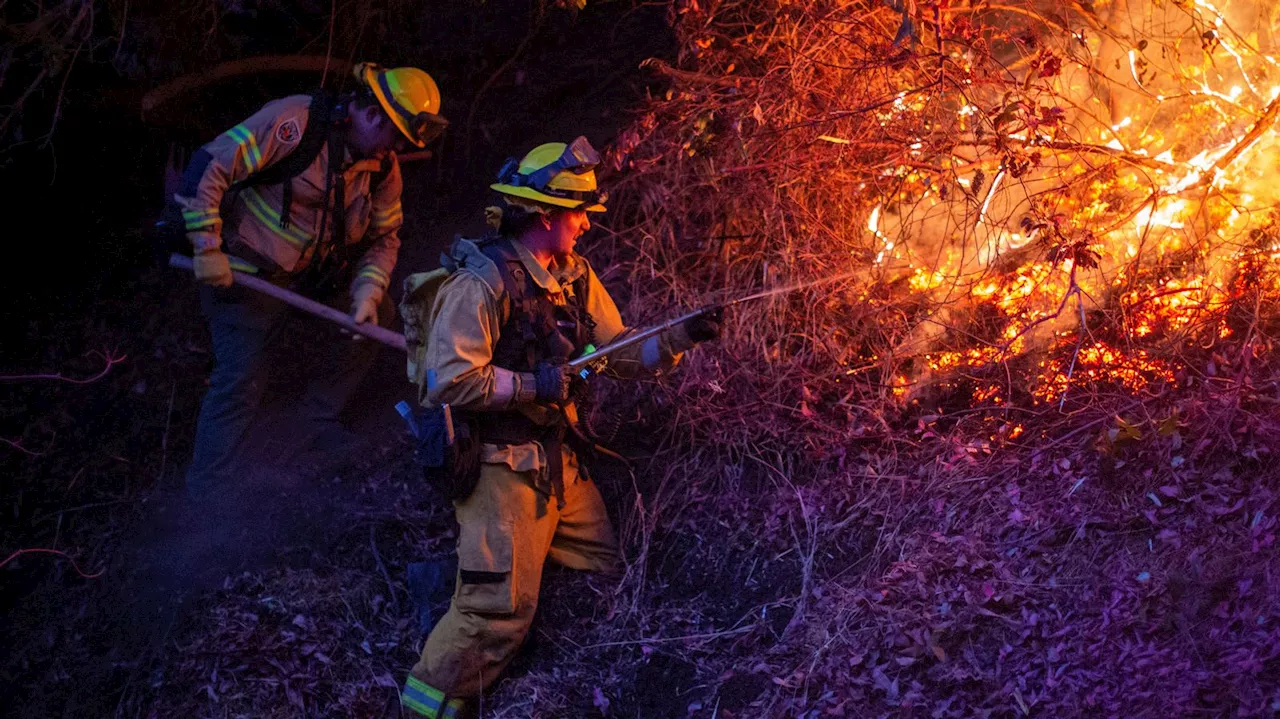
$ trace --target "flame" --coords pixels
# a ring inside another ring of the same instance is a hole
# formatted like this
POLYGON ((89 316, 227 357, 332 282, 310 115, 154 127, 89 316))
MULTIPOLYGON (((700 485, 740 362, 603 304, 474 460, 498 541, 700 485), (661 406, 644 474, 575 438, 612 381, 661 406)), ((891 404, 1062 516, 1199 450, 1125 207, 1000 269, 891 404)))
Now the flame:
POLYGON ((1157 209, 1158 201, 1153 202, 1150 206, 1145 207, 1134 217, 1134 223, 1140 235, 1144 233, 1150 226, 1157 226, 1177 229, 1185 226, 1178 218, 1186 211, 1187 205, 1185 200, 1178 199, 1166 203, 1161 207, 1157 209))
POLYGON ((1154 384, 1173 384, 1177 379, 1168 364, 1150 356, 1146 350, 1123 352, 1112 346, 1100 342, 1080 348, 1075 357, 1076 362, 1070 374, 1063 368, 1055 363, 1041 363, 1041 371, 1031 393, 1037 403, 1057 401, 1072 386, 1080 387, 1112 385, 1132 393, 1139 393, 1146 390, 1154 384))
MULTIPOLYGON (((913 397, 931 383, 966 392, 973 403, 1058 402, 1067 394, 1099 391, 1141 393, 1176 384, 1189 356, 1220 341, 1240 340, 1248 323, 1231 325, 1231 308, 1250 292, 1280 301, 1280 225, 1280 191, 1273 168, 1280 167, 1280 86, 1258 81, 1279 76, 1280 64, 1234 31, 1223 12, 1209 0, 1193 0, 1185 9, 1196 18, 1184 41, 1200 42, 1210 61, 1192 64, 1171 49, 1181 40, 1153 37, 1127 51, 1129 89, 1112 91, 1125 102, 1080 110, 1079 97, 1096 98, 1088 72, 1053 75, 1017 100, 971 85, 950 105, 951 123, 973 141, 940 155, 931 137, 945 137, 944 127, 909 120, 938 117, 926 94, 890 94, 875 116, 904 139, 903 158, 943 169, 947 187, 925 169, 894 160, 877 167, 886 189, 865 222, 875 266, 909 292, 917 323, 901 345, 911 371, 885 382, 895 397, 913 397), (975 145, 999 148, 989 153, 974 152, 975 145), (1018 385, 1013 366, 1029 380, 1018 385)), ((952 54, 959 67, 979 67, 968 50, 952 54)), ((1134 37, 1141 39, 1142 23, 1134 16, 1134 37)))
POLYGON ((948 276, 939 271, 931 271, 924 268, 916 268, 909 280, 909 285, 911 289, 917 292, 924 292, 938 287, 948 280, 948 276))

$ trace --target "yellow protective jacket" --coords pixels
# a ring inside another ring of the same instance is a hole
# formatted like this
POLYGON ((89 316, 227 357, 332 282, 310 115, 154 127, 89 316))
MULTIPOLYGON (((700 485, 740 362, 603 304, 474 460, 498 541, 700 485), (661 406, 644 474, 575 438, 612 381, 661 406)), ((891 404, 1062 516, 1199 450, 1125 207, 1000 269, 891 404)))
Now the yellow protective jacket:
MULTIPOLYGON (((557 421, 558 413, 534 401, 530 376, 491 364, 502 324, 500 298, 504 288, 499 268, 472 242, 460 238, 450 250, 459 268, 428 293, 421 290, 441 272, 410 276, 406 281, 406 295, 402 308, 410 354, 410 378, 419 384, 423 405, 447 403, 457 409, 469 411, 519 411, 543 426, 557 421), (434 381, 425 381, 429 371, 434 381)), ((575 254, 545 270, 521 243, 512 241, 530 278, 558 303, 563 302, 563 289, 585 274, 587 278, 586 308, 595 322, 596 341, 601 348, 628 333, 616 305, 586 260, 575 254)), ((605 374, 627 378, 669 369, 679 361, 681 353, 694 345, 680 325, 620 352, 610 358, 605 374)), ((486 447, 482 461, 505 463, 520 472, 533 468, 528 463, 541 464, 541 452, 530 446, 486 447)))
MULTIPOLYGON (((312 164, 292 180, 293 196, 288 225, 280 226, 283 184, 258 185, 227 193, 230 186, 281 161, 298 147, 309 118, 310 95, 295 95, 268 103, 256 113, 204 146, 192 162, 205 164, 193 191, 174 195, 182 209, 185 227, 196 253, 222 247, 233 256, 246 247, 255 264, 275 265, 261 269, 291 273, 303 269, 311 260, 318 238, 328 242, 332 235, 332 211, 325 223, 325 237, 317 238, 325 203, 326 176, 330 161, 327 141, 312 164)), ((402 222, 400 169, 393 154, 384 178, 374 187, 374 176, 386 169, 381 158, 354 161, 348 151, 342 161, 345 184, 346 243, 353 244, 372 238, 372 243, 357 264, 353 286, 370 282, 385 292, 398 255, 402 222)))

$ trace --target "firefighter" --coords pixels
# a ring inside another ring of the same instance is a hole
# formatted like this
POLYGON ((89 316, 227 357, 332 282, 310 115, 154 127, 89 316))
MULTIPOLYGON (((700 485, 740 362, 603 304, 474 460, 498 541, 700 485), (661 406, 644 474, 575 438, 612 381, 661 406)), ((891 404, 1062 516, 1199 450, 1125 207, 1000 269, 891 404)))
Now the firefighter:
MULTIPOLYGON (((198 495, 221 489, 237 465, 237 448, 247 437, 267 379, 267 354, 289 317, 285 304, 233 284, 233 267, 309 295, 350 313, 355 322, 389 323, 394 313, 386 292, 401 242, 401 175, 395 151, 425 147, 448 124, 439 113, 441 100, 435 81, 424 71, 410 67, 387 69, 363 62, 354 67, 357 89, 342 96, 296 95, 273 101, 195 152, 173 201, 181 211, 181 223, 192 248, 195 277, 201 282, 200 300, 212 337, 215 365, 199 412, 193 456, 187 475, 188 492, 198 495)), ((337 423, 338 413, 371 364, 377 346, 370 342, 340 342, 340 356, 326 358, 327 370, 312 378, 303 402, 311 441, 330 433, 350 437, 337 423)))
MULTIPOLYGON (((600 159, 585 137, 570 143, 548 143, 535 148, 519 161, 509 161, 493 187, 506 201, 498 232, 482 241, 456 240, 445 259, 454 269, 438 288, 420 329, 426 338, 424 407, 448 403, 455 417, 469 418, 479 436, 480 470, 473 489, 454 502, 460 532, 457 545, 458 568, 451 606, 428 636, 419 661, 412 669, 402 693, 402 705, 424 717, 453 717, 496 679, 524 641, 537 607, 543 564, 548 559, 574 569, 613 574, 618 566, 617 542, 600 493, 581 463, 571 376, 564 363, 592 346, 604 346, 627 333, 615 304, 586 260, 574 251, 580 237, 591 228, 591 215, 606 210, 593 170, 600 159)), ((719 315, 698 317, 611 357, 607 373, 626 378, 671 368, 685 350, 719 335, 719 315)))

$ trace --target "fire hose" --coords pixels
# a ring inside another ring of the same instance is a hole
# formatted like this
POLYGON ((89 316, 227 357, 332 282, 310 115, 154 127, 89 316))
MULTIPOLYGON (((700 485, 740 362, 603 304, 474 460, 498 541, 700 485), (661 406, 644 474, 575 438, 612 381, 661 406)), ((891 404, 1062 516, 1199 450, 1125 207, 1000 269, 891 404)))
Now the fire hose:
POLYGON ((568 362, 568 367, 585 378, 602 366, 609 356, 624 348, 637 344, 697 317, 720 311, 738 304, 758 299, 790 293, 851 278, 859 274, 859 270, 811 281, 804 282, 764 291, 722 302, 710 304, 675 318, 639 331, 630 333, 600 349, 588 348, 587 352, 580 357, 568 362))

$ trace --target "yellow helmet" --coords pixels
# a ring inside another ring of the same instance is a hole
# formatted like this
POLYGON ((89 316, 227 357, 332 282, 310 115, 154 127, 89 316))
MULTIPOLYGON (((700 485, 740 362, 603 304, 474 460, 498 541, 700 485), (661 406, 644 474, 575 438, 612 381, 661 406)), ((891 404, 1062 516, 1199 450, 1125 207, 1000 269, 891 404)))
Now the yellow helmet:
POLYGON ((441 98, 437 85, 428 73, 413 67, 400 67, 387 70, 374 63, 358 63, 353 69, 354 77, 370 90, 397 128, 416 146, 421 148, 440 135, 448 122, 439 114, 441 98))
POLYGON ((508 160, 499 174, 497 183, 490 185, 491 189, 510 197, 530 200, 537 204, 604 213, 607 194, 598 190, 594 169, 600 163, 600 157, 585 137, 580 136, 571 143, 546 143, 535 148, 517 162, 514 158, 508 160))

